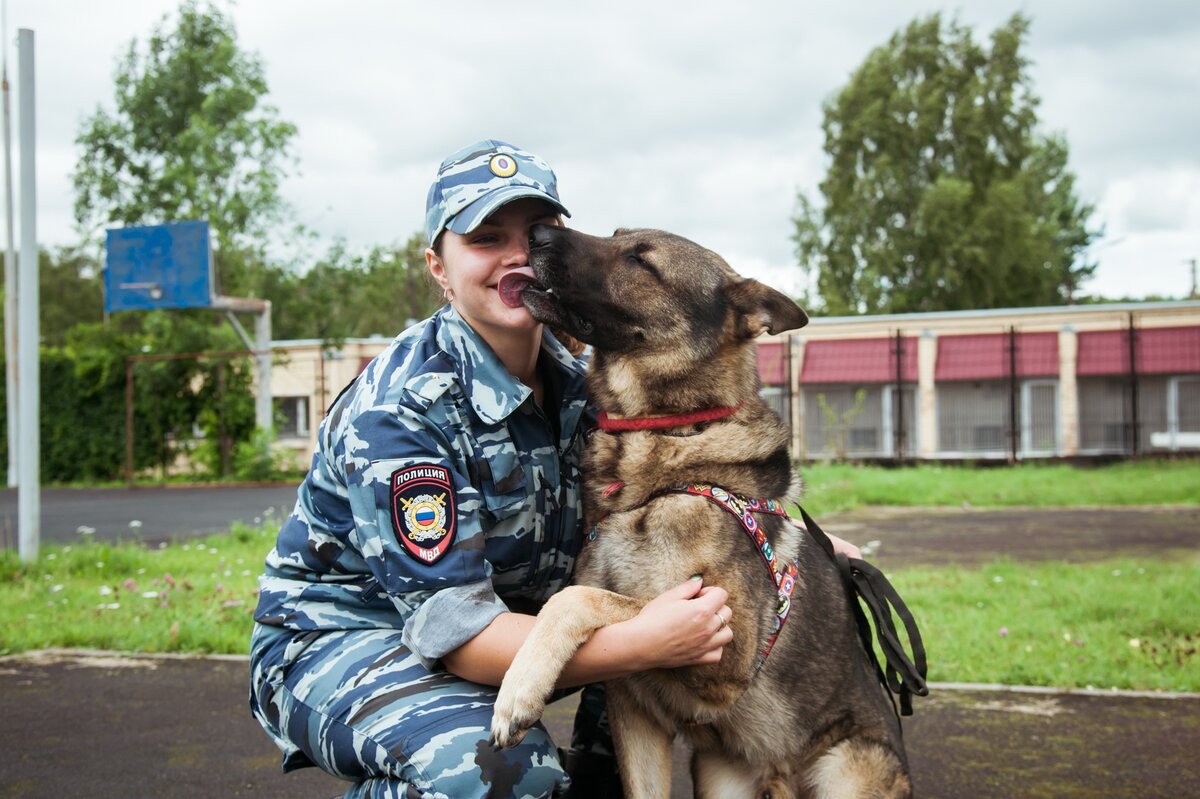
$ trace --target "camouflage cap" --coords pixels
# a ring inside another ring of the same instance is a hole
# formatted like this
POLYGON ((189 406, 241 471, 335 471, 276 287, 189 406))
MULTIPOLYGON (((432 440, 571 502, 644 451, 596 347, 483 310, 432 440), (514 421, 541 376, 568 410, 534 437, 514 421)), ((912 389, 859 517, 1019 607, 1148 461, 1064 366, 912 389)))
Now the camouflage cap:
POLYGON ((571 215, 558 198, 555 174, 547 162, 533 154, 501 141, 483 140, 458 151, 444 160, 428 193, 426 227, 429 242, 433 243, 446 227, 458 234, 468 234, 500 206, 519 198, 532 197, 544 200, 566 215, 571 215))

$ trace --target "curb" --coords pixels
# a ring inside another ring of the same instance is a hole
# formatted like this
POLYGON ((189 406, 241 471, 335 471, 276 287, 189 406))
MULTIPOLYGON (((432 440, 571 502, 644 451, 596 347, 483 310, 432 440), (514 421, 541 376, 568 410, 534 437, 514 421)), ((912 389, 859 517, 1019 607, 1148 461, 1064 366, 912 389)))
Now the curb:
MULTIPOLYGON (((205 661, 249 663, 249 655, 127 652, 108 650, 61 648, 47 648, 0 656, 0 664, 11 662, 60 662, 74 660, 88 660, 205 661)), ((1010 685, 994 683, 932 682, 927 684, 932 691, 985 692, 1037 695, 1069 695, 1108 698, 1155 699, 1174 700, 1200 700, 1200 693, 1187 692, 1084 688, 1061 688, 1041 686, 1010 685)))

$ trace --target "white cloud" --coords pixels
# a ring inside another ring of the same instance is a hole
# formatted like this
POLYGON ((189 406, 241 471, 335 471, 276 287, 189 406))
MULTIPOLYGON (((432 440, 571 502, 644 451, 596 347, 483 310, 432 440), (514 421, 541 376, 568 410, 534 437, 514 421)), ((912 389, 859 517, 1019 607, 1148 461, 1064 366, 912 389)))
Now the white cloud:
POLYGON ((1200 231, 1200 166, 1181 165, 1176 168, 1149 168, 1139 170, 1110 182, 1098 207, 1098 213, 1108 223, 1111 237, 1137 232, 1148 236, 1173 231, 1200 231))
MULTIPOLYGON (((871 1, 820 6, 776 0, 680 4, 639 0, 535 6, 466 0, 448 5, 363 0, 335 7, 312 0, 257 0, 228 7, 244 46, 261 54, 279 114, 299 126, 300 172, 283 186, 301 221, 327 237, 339 235, 360 246, 405 239, 422 225, 427 184, 444 154, 481 137, 503 138, 541 153, 556 167, 574 226, 602 234, 619 225, 664 227, 716 248, 738 269, 786 290, 800 281, 789 240, 796 189, 813 192, 824 171, 820 108, 871 50, 909 21, 937 9, 934 3, 871 1)), ((1089 290, 1128 295, 1186 291, 1184 259, 1198 255, 1196 207, 1200 119, 1200 7, 1190 0, 1160 0, 1148 7, 1104 0, 1082 7, 1067 0, 1044 0, 1031 8, 1030 69, 1045 128, 1066 135, 1081 194, 1096 203, 1110 235, 1092 250, 1101 267, 1089 290)), ((34 28, 38 39, 39 229, 44 243, 72 241, 70 171, 77 153, 73 140, 81 118, 112 98, 113 66, 132 38, 144 39, 174 0, 128 0, 117 13, 97 14, 87 0, 9 0, 9 26, 34 28)), ((983 0, 966 0, 944 8, 983 39, 1014 11, 983 0)))

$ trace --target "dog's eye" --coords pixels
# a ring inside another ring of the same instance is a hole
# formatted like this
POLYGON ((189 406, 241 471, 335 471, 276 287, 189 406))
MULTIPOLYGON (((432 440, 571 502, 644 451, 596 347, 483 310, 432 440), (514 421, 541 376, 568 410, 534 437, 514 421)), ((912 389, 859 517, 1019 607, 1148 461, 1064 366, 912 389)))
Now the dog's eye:
POLYGON ((638 252, 634 252, 626 254, 626 259, 629 264, 648 272, 659 282, 661 282, 661 275, 655 266, 645 259, 638 252))

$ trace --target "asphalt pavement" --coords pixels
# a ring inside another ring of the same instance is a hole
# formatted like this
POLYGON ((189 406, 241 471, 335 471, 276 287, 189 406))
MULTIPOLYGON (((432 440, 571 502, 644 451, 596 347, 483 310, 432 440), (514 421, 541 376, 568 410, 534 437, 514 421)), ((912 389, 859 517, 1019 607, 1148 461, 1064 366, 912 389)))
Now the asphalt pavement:
MULTIPOLYGON (((338 797, 349 785, 311 768, 282 775, 277 751, 250 716, 246 700, 247 666, 244 658, 171 658, 56 651, 0 659, 0 799, 46 799, 81 795, 94 799, 232 797, 283 799, 338 797)), ((917 796, 927 799, 1147 799, 1200 797, 1200 695, 1119 695, 952 688, 934 685, 930 696, 916 701, 915 715, 904 720, 904 733, 917 796)), ((570 697, 552 705, 546 717, 547 726, 560 746, 568 742, 574 702, 570 697)), ((672 799, 691 796, 685 751, 677 745, 672 799)))
MULTIPOLYGON (((295 503, 297 483, 260 485, 191 487, 183 486, 124 488, 45 488, 40 493, 40 541, 47 543, 70 543, 80 539, 81 529, 91 530, 90 539, 103 541, 134 540, 156 543, 165 540, 227 532, 235 521, 256 523, 272 514, 281 517, 290 512, 295 503)), ((16 489, 2 489, 0 493, 0 548, 16 548, 18 541, 18 493, 16 489)))

